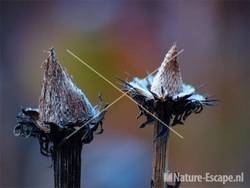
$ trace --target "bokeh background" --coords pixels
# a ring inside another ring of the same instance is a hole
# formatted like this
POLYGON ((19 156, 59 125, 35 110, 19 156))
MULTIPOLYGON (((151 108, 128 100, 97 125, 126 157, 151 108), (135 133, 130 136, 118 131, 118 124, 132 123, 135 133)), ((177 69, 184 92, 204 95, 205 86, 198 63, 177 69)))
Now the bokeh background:
MULTIPOLYGON (((53 172, 51 168, 51 160, 40 155, 38 143, 36 139, 26 139, 14 137, 12 132, 16 122, 15 117, 21 106, 37 107, 40 94, 42 74, 41 64, 47 56, 46 50, 55 47, 59 59, 61 63, 73 77, 78 86, 85 92, 93 104, 97 103, 99 91, 107 102, 111 102, 121 94, 81 64, 65 51, 70 49, 98 71, 118 85, 117 78, 130 79, 133 75, 142 77, 159 66, 165 54, 173 42, 177 42, 179 50, 184 49, 184 53, 178 57, 185 82, 198 86, 205 84, 199 91, 211 95, 220 101, 219 105, 213 108, 208 108, 198 115, 194 115, 186 121, 185 126, 176 126, 176 130, 185 137, 184 141, 172 133, 169 145, 169 165, 172 172, 177 171, 181 173, 200 174, 207 172, 218 174, 239 174, 244 171, 244 183, 234 184, 210 184, 206 183, 192 184, 185 183, 180 187, 249 187, 250 149, 249 108, 250 104, 249 97, 249 60, 250 44, 249 33, 249 1, 181 1, 139 1, 135 2, 125 1, 76 1, 72 2, 22 1, 1 1, 1 73, 1 96, 0 113, 1 119, 0 136, 0 187, 28 187, 32 188, 53 187, 53 172)), ((136 128, 144 119, 137 120, 138 109, 133 102, 125 98, 109 109, 104 124, 105 132, 94 140, 91 144, 84 147, 82 159, 82 184, 87 188, 148 188, 151 176, 152 142, 152 126, 142 129, 136 128)))

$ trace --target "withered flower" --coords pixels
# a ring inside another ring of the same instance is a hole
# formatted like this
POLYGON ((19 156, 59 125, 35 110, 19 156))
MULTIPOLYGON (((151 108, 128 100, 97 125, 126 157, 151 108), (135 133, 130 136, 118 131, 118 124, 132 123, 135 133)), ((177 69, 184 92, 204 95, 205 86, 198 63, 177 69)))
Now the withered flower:
POLYGON ((17 117, 17 125, 14 130, 14 134, 17 136, 29 137, 31 136, 39 139, 41 152, 42 154, 47 155, 51 153, 51 149, 65 137, 77 129, 90 119, 93 119, 73 137, 83 137, 83 143, 89 143, 93 138, 93 134, 100 125, 101 131, 102 133, 102 121, 103 121, 105 112, 99 113, 102 108, 102 101, 100 96, 98 106, 97 104, 94 108, 86 96, 74 83, 69 75, 65 70, 57 61, 55 51, 53 48, 49 52, 49 56, 43 65, 44 75, 43 77, 42 88, 38 109, 27 108, 22 110, 17 117))
MULTIPOLYGON (((177 50, 176 45, 173 45, 166 55, 161 65, 158 69, 156 73, 152 75, 148 75, 145 79, 140 79, 136 77, 130 82, 124 80, 124 87, 127 92, 141 105, 145 108, 144 109, 139 106, 141 112, 140 116, 145 115, 148 120, 139 127, 143 128, 148 124, 157 121, 154 117, 151 116, 148 112, 149 112, 160 118, 161 120, 169 126, 173 126, 177 124, 183 124, 186 118, 193 113, 197 113, 201 112, 204 106, 210 106, 214 104, 215 100, 208 99, 208 98, 200 94, 197 94, 194 87, 183 82, 182 78, 179 64, 177 61, 177 50), (147 113, 145 109, 147 109, 147 113)), ((163 124, 161 130, 157 137, 165 136, 168 132, 168 128, 163 124)))
POLYGON ((168 172, 167 165, 167 154, 166 156, 169 128, 177 124, 183 124, 186 118, 193 113, 197 113, 201 112, 204 106, 209 106, 213 105, 215 101, 195 92, 195 88, 190 85, 183 83, 179 65, 177 61, 177 50, 176 45, 173 45, 166 55, 161 65, 158 69, 156 73, 148 75, 146 78, 142 79, 135 77, 131 82, 123 81, 124 85, 124 90, 130 94, 133 99, 137 101, 141 113, 138 117, 145 115, 147 119, 139 128, 144 128, 147 124, 154 123, 154 133, 153 154, 151 188, 169 187, 168 188, 174 187, 177 188, 180 186, 180 182, 176 181, 174 185, 169 184, 169 182, 164 182, 164 173, 168 172))

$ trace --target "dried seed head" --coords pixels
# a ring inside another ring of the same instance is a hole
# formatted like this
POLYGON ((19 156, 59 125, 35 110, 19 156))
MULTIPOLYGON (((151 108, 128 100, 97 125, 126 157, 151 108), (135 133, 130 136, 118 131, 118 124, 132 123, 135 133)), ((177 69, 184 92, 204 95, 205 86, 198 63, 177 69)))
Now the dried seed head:
POLYGON ((17 124, 14 129, 14 134, 17 136, 38 138, 40 145, 40 150, 42 154, 48 156, 57 148, 62 146, 67 141, 71 141, 88 144, 94 139, 94 133, 99 134, 103 133, 102 123, 106 110, 102 110, 102 101, 100 96, 100 102, 94 108, 91 104, 83 92, 77 88, 68 74, 57 61, 55 51, 53 48, 49 52, 49 56, 44 64, 43 63, 44 72, 41 95, 40 97, 38 109, 27 108, 23 109, 17 116, 17 124))
MULTIPOLYGON (((176 45, 173 45, 166 55, 160 67, 155 75, 148 75, 145 79, 140 79, 136 77, 130 82, 126 81, 123 81, 125 91, 129 92, 132 98, 137 101, 140 111, 140 116, 145 115, 147 119, 140 127, 141 128, 145 127, 148 124, 155 122, 159 123, 159 121, 151 115, 153 114, 160 118, 163 122, 169 126, 173 126, 177 124, 183 124, 187 117, 188 117, 193 113, 197 114, 201 112, 205 106, 212 106, 216 104, 216 100, 210 99, 202 95, 196 93, 194 87, 190 85, 183 83, 180 70, 179 65, 177 61, 177 50, 176 45)), ((157 136, 157 138, 167 136, 168 130, 163 124, 161 130, 157 136)))
POLYGON ((151 90, 153 92, 159 96, 164 98, 165 96, 170 95, 168 96, 173 96, 177 94, 182 91, 182 84, 183 84, 179 65, 177 61, 177 50, 176 45, 173 45, 166 55, 163 62, 162 63, 156 74, 152 83, 151 90))
MULTIPOLYGON (((62 127, 66 124, 81 121, 93 115, 95 112, 89 101, 82 91, 76 87, 68 74, 61 66, 57 61, 55 51, 53 48, 49 52, 49 56, 43 66, 44 70, 44 74, 41 94, 39 102, 39 118, 41 122, 50 122, 62 127)), ((44 129, 45 124, 42 124, 44 129)))

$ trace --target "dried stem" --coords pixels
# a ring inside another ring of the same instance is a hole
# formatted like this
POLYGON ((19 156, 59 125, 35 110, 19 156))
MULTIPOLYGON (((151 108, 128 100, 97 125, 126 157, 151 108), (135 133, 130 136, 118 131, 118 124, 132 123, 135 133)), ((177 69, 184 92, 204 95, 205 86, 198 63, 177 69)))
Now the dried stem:
MULTIPOLYGON (((165 130, 168 132, 163 136, 165 137, 157 138, 156 137, 161 133, 161 132, 164 125, 163 126, 160 122, 156 121, 155 123, 154 130, 154 137, 155 138, 153 145, 153 158, 152 171, 152 175, 151 188, 163 188, 165 187, 164 178, 164 173, 167 172, 167 154, 167 146, 169 134, 169 129, 165 130)), ((164 116, 160 119, 164 120, 164 116)))
POLYGON ((66 143, 52 153, 53 164, 54 170, 54 184, 55 188, 66 188, 70 187, 75 188, 80 188, 81 182, 81 155, 82 145, 80 141, 81 140, 75 140, 66 143))
MULTIPOLYGON (((152 175, 152 188, 163 188, 164 186, 164 172, 166 172, 167 160, 167 154, 166 156, 167 151, 167 147, 168 137, 165 137, 161 139, 154 142, 153 160, 152 175)), ((160 126, 158 125, 157 124, 154 128, 154 135, 156 136, 158 135, 160 130, 160 126)))

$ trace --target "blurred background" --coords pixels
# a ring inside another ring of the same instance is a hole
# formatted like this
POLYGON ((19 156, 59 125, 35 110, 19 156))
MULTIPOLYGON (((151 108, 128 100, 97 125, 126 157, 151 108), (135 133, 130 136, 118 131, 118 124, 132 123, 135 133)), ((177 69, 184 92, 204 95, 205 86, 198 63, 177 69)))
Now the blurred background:
MULTIPOLYGON (((54 2, 38 1, 33 3, 28 1, 13 2, 1 1, 1 63, 0 128, 0 187, 28 187, 32 188, 53 187, 53 173, 51 160, 40 154, 38 141, 34 139, 25 139, 13 136, 13 129, 16 122, 15 117, 21 107, 37 107, 41 89, 42 73, 41 65, 47 56, 46 50, 55 47, 59 61, 69 72, 78 86, 84 91, 93 104, 97 103, 99 91, 103 96, 105 102, 110 103, 121 95, 107 83, 78 62, 75 58, 65 51, 69 49, 113 82, 119 84, 117 78, 129 79, 133 76, 142 77, 157 68, 173 42, 177 42, 177 48, 186 50, 178 57, 181 67, 184 81, 197 87, 205 83, 199 92, 211 95, 221 102, 215 107, 205 109, 201 114, 192 116, 186 122, 184 126, 178 126, 174 129, 184 136, 184 141, 172 133, 169 145, 169 165, 172 172, 177 171, 181 173, 200 174, 207 172, 214 174, 239 174, 244 171, 244 183, 226 185, 206 183, 192 184, 185 183, 180 187, 249 187, 250 151, 249 102, 249 59, 250 45, 249 30, 249 1, 181 1, 139 1, 135 2, 125 1, 94 2, 84 1, 66 2, 58 1, 54 2)), ((137 128, 145 119, 136 119, 139 111, 134 103, 125 97, 120 101, 110 108, 105 118, 103 134, 95 137, 94 141, 89 145, 84 146, 82 154, 82 187, 91 188, 144 188, 149 187, 151 176, 152 142, 153 126, 142 129, 137 128)))

